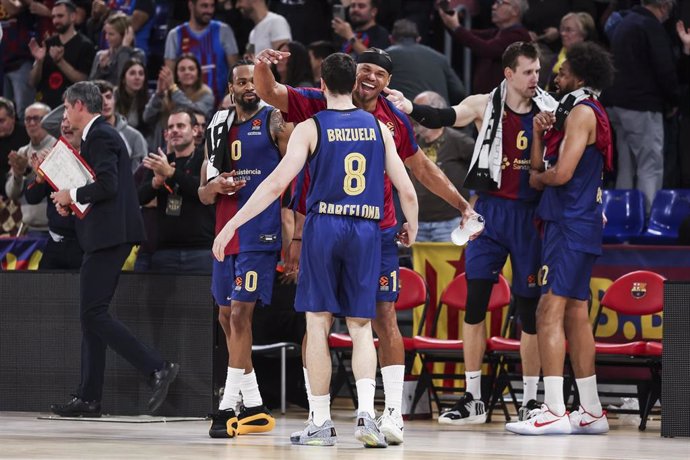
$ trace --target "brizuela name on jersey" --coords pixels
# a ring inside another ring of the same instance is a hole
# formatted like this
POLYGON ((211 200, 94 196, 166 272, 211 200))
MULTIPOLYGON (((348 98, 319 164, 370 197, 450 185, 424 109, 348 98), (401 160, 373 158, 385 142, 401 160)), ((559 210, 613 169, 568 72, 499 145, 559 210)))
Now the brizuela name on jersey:
POLYGON ((328 140, 328 142, 341 142, 364 141, 376 141, 376 133, 374 128, 330 128, 326 129, 328 140))

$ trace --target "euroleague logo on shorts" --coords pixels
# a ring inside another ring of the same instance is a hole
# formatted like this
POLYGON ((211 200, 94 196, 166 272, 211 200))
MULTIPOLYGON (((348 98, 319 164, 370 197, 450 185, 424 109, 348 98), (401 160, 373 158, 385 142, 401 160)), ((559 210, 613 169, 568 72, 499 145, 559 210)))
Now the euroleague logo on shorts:
POLYGON ((381 276, 379 279, 379 290, 382 291, 388 291, 390 290, 388 277, 386 276, 381 276))
POLYGON ((241 276, 237 276, 235 279, 235 288, 233 288, 237 291, 241 290, 241 287, 243 283, 243 280, 241 276))
POLYGON ((537 276, 534 274, 529 274, 527 278, 527 283, 529 288, 533 288, 537 286, 537 276))

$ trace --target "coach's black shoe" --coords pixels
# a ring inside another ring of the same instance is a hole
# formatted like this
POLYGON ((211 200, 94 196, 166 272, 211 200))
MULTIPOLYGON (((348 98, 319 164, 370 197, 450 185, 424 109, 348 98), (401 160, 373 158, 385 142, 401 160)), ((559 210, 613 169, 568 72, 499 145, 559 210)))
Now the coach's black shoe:
POLYGON ((230 409, 226 410, 220 410, 212 415, 212 424, 209 430, 209 436, 212 438, 233 438, 237 434, 238 424, 238 419, 234 410, 230 409))
POLYGON ((152 389, 152 395, 148 403, 148 408, 150 412, 155 412, 162 404, 167 396, 170 384, 175 380, 180 368, 179 364, 173 363, 165 361, 164 368, 153 373, 150 380, 150 385, 152 389))
POLYGON ((101 417, 101 405, 99 401, 85 401, 75 395, 70 401, 65 404, 51 404, 51 411, 55 414, 62 417, 89 417, 96 418, 101 417))

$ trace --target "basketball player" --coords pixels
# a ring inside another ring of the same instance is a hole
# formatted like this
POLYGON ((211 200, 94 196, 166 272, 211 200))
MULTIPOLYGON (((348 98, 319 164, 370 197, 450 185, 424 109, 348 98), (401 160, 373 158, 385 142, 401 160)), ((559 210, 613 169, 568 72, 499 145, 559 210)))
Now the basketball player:
POLYGON ((541 249, 539 234, 533 222, 540 192, 529 185, 530 154, 533 116, 539 111, 534 99, 540 95, 554 108, 556 101, 538 91, 537 85, 540 68, 538 48, 530 43, 518 42, 508 46, 503 55, 505 86, 498 100, 496 93, 500 87, 490 94, 471 95, 453 108, 440 109, 412 104, 398 92, 391 91, 390 99, 422 125, 431 128, 446 126, 465 126, 474 122, 480 132, 475 149, 475 156, 485 142, 481 134, 487 130, 495 105, 503 115, 492 115, 500 119, 502 149, 496 152, 501 165, 499 186, 494 190, 480 192, 474 209, 486 219, 486 229, 476 240, 470 241, 466 249, 467 305, 463 328, 466 391, 452 409, 439 415, 439 423, 456 425, 485 423, 487 415, 481 392, 481 368, 486 346, 486 332, 485 319, 492 288, 509 254, 513 271, 512 290, 522 327, 520 350, 523 373, 523 406, 518 413, 520 419, 539 406, 536 401, 540 369, 536 324, 536 310, 540 293, 537 281, 541 249))
MULTIPOLYGON (((231 437, 235 435, 271 431, 276 422, 263 405, 251 359, 253 311, 257 303, 262 306, 270 304, 276 265, 281 247, 280 201, 273 201, 268 208, 245 225, 234 237, 225 250, 226 259, 213 262, 212 291, 219 308, 219 321, 225 333, 229 360, 224 394, 209 431, 211 437, 231 437), (238 415, 235 410, 242 391, 243 407, 238 415)), ((217 232, 242 208, 258 185, 275 169, 285 151, 292 127, 284 122, 280 112, 269 106, 261 106, 253 84, 253 62, 240 60, 231 70, 228 89, 235 102, 235 111, 222 110, 216 113, 208 127, 207 138, 207 159, 202 167, 199 194, 201 201, 206 204, 215 203, 217 232)))
MULTIPOLYGON (((398 252, 395 240, 396 222, 390 182, 386 179, 385 190, 385 211, 381 221, 381 249, 382 253, 377 296, 377 312, 372 324, 379 339, 379 356, 385 396, 385 409, 378 422, 389 444, 399 444, 403 442, 403 421, 401 411, 405 359, 403 341, 398 326, 394 304, 398 297, 399 283, 399 267, 398 252)), ((381 92, 390 82, 393 62, 385 51, 376 48, 372 48, 358 55, 356 84, 352 95, 354 105, 372 114, 392 132, 398 154, 404 163, 424 186, 456 208, 462 215, 463 223, 474 215, 474 211, 435 163, 430 160, 416 144, 414 131, 408 118, 382 96, 381 92)), ((264 100, 278 108, 286 114, 286 120, 297 123, 307 119, 327 107, 323 91, 311 88, 294 88, 276 82, 270 68, 271 64, 286 57, 290 54, 268 49, 258 54, 255 59, 257 92, 264 100)), ((293 268, 296 262, 289 262, 299 256, 300 241, 296 240, 290 247, 286 269, 293 268)), ((296 214, 305 212, 303 201, 298 204, 296 214)), ((295 226, 295 238, 299 238, 301 230, 300 225, 295 226)), ((296 215, 296 223, 301 223, 300 219, 296 215)))
POLYGON ((292 443, 303 445, 333 445, 336 441, 336 432, 331 420, 329 387, 332 367, 327 338, 333 315, 344 316, 353 342, 352 365, 358 392, 358 413, 355 431, 355 437, 367 447, 387 447, 386 440, 375 422, 373 405, 375 386, 376 357, 371 328, 371 320, 376 314, 376 284, 381 255, 379 222, 384 212, 384 170, 399 192, 402 208, 407 220, 402 233, 402 243, 409 245, 414 242, 417 230, 417 202, 413 186, 395 149, 392 137, 386 127, 367 112, 354 107, 351 94, 355 83, 356 66, 351 57, 337 52, 325 59, 322 65, 322 89, 327 99, 327 109, 297 126, 289 143, 285 159, 256 191, 245 206, 227 223, 214 242, 213 251, 217 259, 223 260, 226 245, 240 226, 259 212, 281 193, 308 161, 311 177, 307 198, 307 216, 303 231, 303 261, 299 271, 295 309, 306 312, 307 328, 306 364, 313 397, 309 422, 305 429, 291 436, 292 443))
POLYGON ((561 101, 557 114, 543 112, 534 117, 531 182, 533 188, 544 189, 537 213, 545 223, 541 271, 539 275, 542 293, 537 314, 537 328, 545 388, 545 403, 527 420, 505 425, 509 431, 520 434, 598 434, 608 432, 609 426, 598 396, 595 371, 595 345, 588 314, 589 284, 594 262, 601 253, 603 225, 602 218, 602 189, 603 169, 612 169, 612 147, 610 123, 605 110, 595 95, 613 82, 613 68, 610 55, 597 45, 586 42, 571 47, 555 80, 561 101), (568 415, 564 402, 563 387, 563 372, 566 337, 580 398, 580 409, 568 415))

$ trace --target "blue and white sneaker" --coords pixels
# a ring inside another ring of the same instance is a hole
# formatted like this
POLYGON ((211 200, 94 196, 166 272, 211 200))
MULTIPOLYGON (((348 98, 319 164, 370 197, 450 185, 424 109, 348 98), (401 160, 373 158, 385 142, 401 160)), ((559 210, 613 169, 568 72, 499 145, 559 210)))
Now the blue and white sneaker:
POLYGON ((358 415, 355 427, 355 438, 359 441, 363 443, 365 447, 384 448, 388 446, 384 435, 381 431, 373 418, 366 412, 360 412, 358 415))
POLYGON ((337 436, 335 428, 331 420, 326 420, 322 426, 316 426, 310 418, 304 430, 292 433, 290 437, 291 443, 294 445, 321 446, 332 446, 336 444, 337 440, 337 436))

